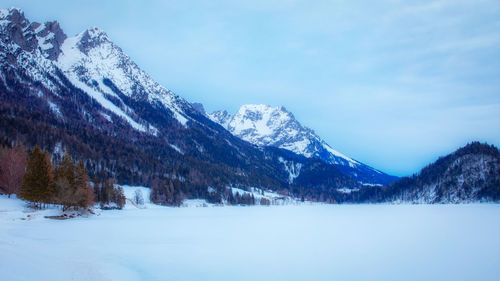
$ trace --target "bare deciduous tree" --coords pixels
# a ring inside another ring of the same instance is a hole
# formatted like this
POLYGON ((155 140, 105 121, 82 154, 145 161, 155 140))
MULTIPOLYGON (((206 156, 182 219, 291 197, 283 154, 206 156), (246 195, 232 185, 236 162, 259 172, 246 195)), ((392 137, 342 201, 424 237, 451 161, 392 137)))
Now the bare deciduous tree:
POLYGON ((0 155, 0 186, 6 191, 10 199, 11 194, 18 194, 20 190, 23 180, 24 175, 26 171, 27 155, 23 147, 16 147, 15 148, 9 149, 4 150, 0 155))
POLYGON ((141 190, 137 189, 135 191, 134 197, 133 199, 135 204, 140 206, 144 205, 144 200, 141 190))

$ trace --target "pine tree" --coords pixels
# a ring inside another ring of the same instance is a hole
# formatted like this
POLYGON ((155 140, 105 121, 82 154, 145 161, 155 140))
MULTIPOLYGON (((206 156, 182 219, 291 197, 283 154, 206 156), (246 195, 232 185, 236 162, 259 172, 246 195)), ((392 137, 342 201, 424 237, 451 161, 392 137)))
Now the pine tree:
POLYGON ((101 188, 101 196, 100 194, 101 201, 101 205, 109 204, 113 199, 114 187, 114 181, 111 179, 107 179, 109 180, 105 180, 101 188))
POLYGON ((122 209, 126 202, 126 198, 124 194, 123 188, 119 186, 117 189, 114 189, 114 193, 113 200, 117 205, 119 209, 122 209))
POLYGON ((43 153, 38 146, 35 146, 29 157, 26 168, 26 173, 24 176, 22 186, 21 185, 20 197, 26 200, 37 203, 49 203, 54 191, 53 186, 54 181, 52 168, 49 152, 43 153))
POLYGON ((66 177, 56 177, 54 185, 55 188, 54 197, 52 201, 53 203, 63 205, 63 210, 65 210, 73 204, 71 202, 73 197, 72 191, 72 188, 69 183, 66 177))
POLYGON ((28 159, 26 168, 26 172, 23 178, 23 182, 21 186, 20 197, 23 199, 33 202, 37 202, 39 199, 37 192, 39 189, 39 184, 40 186, 39 180, 41 176, 41 171, 42 153, 39 148, 37 145, 30 154, 28 159))
POLYGON ((68 183, 73 189, 75 185, 75 169, 73 161, 68 151, 66 151, 62 161, 58 167, 56 171, 56 178, 63 178, 67 179, 68 183))
POLYGON ((91 187, 89 184, 89 178, 85 170, 83 162, 79 161, 74 173, 75 177, 75 196, 76 206, 83 208, 86 208, 94 204, 94 195, 91 187))
POLYGON ((93 190, 94 194, 94 201, 97 202, 101 202, 101 187, 102 185, 97 178, 94 178, 92 181, 93 190))
POLYGON ((76 195, 75 174, 75 168, 72 159, 67 150, 62 161, 57 168, 55 174, 55 191, 53 201, 55 203, 63 205, 63 211, 70 207, 78 206, 76 195))
POLYGON ((54 195, 54 172, 51 161, 50 153, 46 150, 44 153, 43 162, 43 169, 44 173, 46 176, 44 188, 42 191, 42 195, 41 202, 46 203, 51 203, 52 199, 54 195))

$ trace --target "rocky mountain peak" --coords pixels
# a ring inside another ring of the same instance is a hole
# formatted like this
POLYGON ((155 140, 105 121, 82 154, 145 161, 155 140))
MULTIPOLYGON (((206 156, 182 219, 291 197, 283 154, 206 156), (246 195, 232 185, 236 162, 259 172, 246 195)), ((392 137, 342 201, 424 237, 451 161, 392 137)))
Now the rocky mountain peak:
POLYGON ((15 8, 11 8, 7 10, 0 10, 0 21, 1 31, 0 33, 1 41, 7 44, 14 44, 18 46, 23 50, 29 52, 33 52, 37 46, 38 42, 34 32, 29 29, 30 22, 26 19, 22 10, 15 8))
POLYGON ((102 30, 96 27, 88 29, 84 31, 78 35, 79 39, 78 47, 80 51, 87 55, 89 51, 90 50, 102 44, 108 43, 112 43, 111 42, 107 34, 102 30))
POLYGON ((61 52, 60 48, 67 36, 60 27, 58 22, 55 21, 42 24, 35 22, 31 22, 24 16, 24 12, 20 9, 16 8, 12 8, 0 11, 2 42, 9 44, 14 44, 18 46, 23 50, 31 53, 39 49, 43 56, 51 60, 56 60, 61 52))
POLYGON ((275 116, 280 115, 286 116, 291 119, 294 119, 293 114, 290 113, 285 107, 281 106, 272 106, 264 104, 245 104, 247 105, 242 105, 239 109, 236 114, 245 115, 250 116, 248 117, 254 116, 258 118, 262 118, 264 113, 268 113, 268 112, 275 116))
POLYGON ((26 27, 29 23, 29 21, 25 18, 24 13, 21 9, 12 7, 8 9, 4 9, 0 10, 0 19, 2 20, 6 20, 16 24, 20 24, 22 27, 26 27))
POLYGON ((235 135, 254 144, 261 146, 274 146, 281 147, 290 150, 298 154, 302 154, 308 157, 311 156, 306 153, 303 147, 298 147, 292 150, 287 144, 298 141, 306 135, 313 134, 312 130, 302 126, 298 122, 294 117, 292 113, 288 112, 284 107, 264 105, 265 104, 247 104, 240 107, 233 117, 225 111, 218 111, 211 114, 212 120, 220 124, 235 135))
POLYGON ((226 110, 221 110, 213 112, 210 114, 208 114, 208 117, 213 121, 216 123, 220 124, 222 127, 227 128, 228 122, 230 122, 232 117, 231 113, 230 115, 226 110))
POLYGON ((51 22, 47 22, 38 26, 35 30, 39 45, 46 58, 53 60, 57 60, 61 52, 61 47, 64 42, 67 38, 67 36, 61 28, 57 21, 53 21, 51 22))
POLYGON ((195 103, 191 103, 191 105, 193 108, 194 109, 201 114, 205 116, 207 115, 203 105, 202 103, 194 102, 195 103))

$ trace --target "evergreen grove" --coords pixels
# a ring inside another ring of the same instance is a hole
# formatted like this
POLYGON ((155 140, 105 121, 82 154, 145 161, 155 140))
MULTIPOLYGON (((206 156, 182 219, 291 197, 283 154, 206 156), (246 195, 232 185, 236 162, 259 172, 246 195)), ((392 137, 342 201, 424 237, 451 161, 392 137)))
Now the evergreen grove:
POLYGON ((107 180, 102 183, 97 183, 92 186, 82 161, 80 161, 75 165, 70 155, 66 152, 61 162, 54 167, 50 160, 50 154, 46 151, 44 152, 36 145, 29 155, 26 166, 26 170, 19 193, 19 197, 25 200, 32 202, 35 207, 41 208, 48 204, 62 205, 64 211, 71 208, 85 210, 94 205, 96 201, 101 203, 101 207, 105 207, 112 203, 117 204, 112 207, 121 209, 125 203, 125 197, 121 188, 114 188, 113 180, 107 180))

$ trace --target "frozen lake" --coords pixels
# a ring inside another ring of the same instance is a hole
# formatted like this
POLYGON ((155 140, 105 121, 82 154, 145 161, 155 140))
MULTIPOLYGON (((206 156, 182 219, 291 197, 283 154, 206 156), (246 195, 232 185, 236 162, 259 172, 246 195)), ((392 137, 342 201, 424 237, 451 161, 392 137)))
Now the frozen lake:
POLYGON ((4 210, 0 213, 0 264, 1 280, 261 280, 483 280, 499 280, 500 272, 500 205, 490 204, 476 205, 328 205, 304 206, 178 208, 151 207, 143 210, 129 208, 122 211, 105 211, 99 216, 62 221, 39 218, 28 221, 15 219, 4 210))

